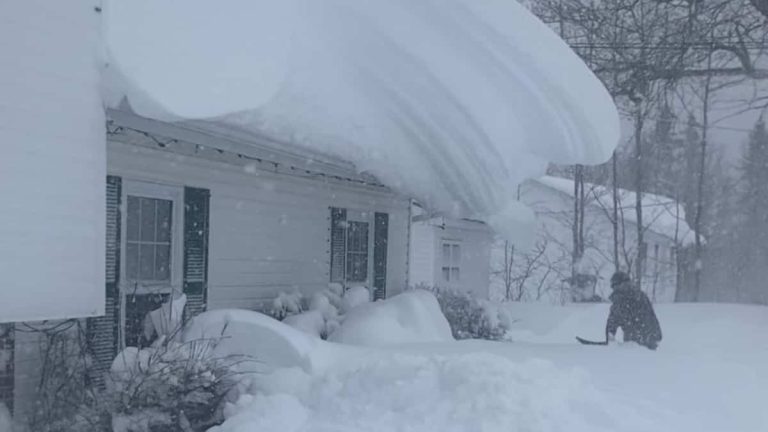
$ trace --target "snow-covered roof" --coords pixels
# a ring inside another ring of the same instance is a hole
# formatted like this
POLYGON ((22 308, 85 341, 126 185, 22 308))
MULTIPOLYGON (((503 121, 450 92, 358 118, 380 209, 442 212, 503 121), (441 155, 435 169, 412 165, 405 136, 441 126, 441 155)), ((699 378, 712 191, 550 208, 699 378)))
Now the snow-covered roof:
POLYGON ((533 225, 532 212, 510 198, 510 190, 527 178, 543 175, 548 162, 590 164, 608 160, 619 139, 619 119, 612 99, 597 78, 556 34, 515 1, 479 0, 323 0, 229 0, 214 3, 203 0, 134 0, 105 2, 103 10, 108 66, 104 73, 107 104, 114 107, 126 95, 139 115, 165 120, 206 119, 252 130, 281 142, 289 142, 350 160, 358 170, 370 173, 389 186, 451 216, 480 218, 508 237, 524 238, 533 225))
MULTIPOLYGON (((672 239, 677 238, 681 244, 691 244, 694 240, 694 233, 686 222, 685 211, 682 204, 669 197, 647 193, 642 193, 641 200, 643 211, 643 224, 649 230, 672 239)), ((613 205, 612 188, 585 182, 584 186, 588 205, 598 206, 612 211, 613 205)), ((626 221, 637 224, 637 216, 635 211, 636 203, 636 193, 625 189, 618 189, 620 216, 626 221)), ((572 198, 574 194, 574 183, 572 179, 550 176, 544 176, 532 181, 558 191, 572 198)))

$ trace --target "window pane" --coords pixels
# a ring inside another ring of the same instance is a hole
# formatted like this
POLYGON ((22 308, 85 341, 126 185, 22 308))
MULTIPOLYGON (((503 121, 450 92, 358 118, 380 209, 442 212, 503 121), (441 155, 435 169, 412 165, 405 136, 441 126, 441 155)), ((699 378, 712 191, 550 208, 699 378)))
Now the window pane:
POLYGON ((172 217, 172 202, 168 200, 157 200, 157 241, 170 243, 171 239, 172 217))
POLYGON ((139 239, 140 208, 140 202, 139 198, 132 196, 128 196, 127 201, 127 213, 126 217, 127 221, 126 232, 127 240, 134 241, 139 239))
POLYGON ((139 250, 139 278, 142 280, 154 280, 154 245, 150 244, 141 244, 139 250))
POLYGON ((350 223, 347 233, 347 250, 350 251, 354 251, 354 252, 358 251, 358 242, 357 227, 354 223, 350 223))
POLYGON ((141 215, 140 238, 141 241, 148 241, 150 242, 155 241, 155 200, 147 198, 141 198, 141 215))
POLYGON ((125 263, 126 261, 126 277, 131 280, 136 280, 138 276, 138 266, 139 256, 138 258, 139 251, 138 244, 134 243, 127 243, 126 254, 125 263))
POLYGON ((364 282, 367 280, 368 262, 368 257, 366 253, 349 253, 347 257, 347 281, 352 282, 364 282))
POLYGON ((368 234, 369 224, 366 222, 349 222, 347 237, 347 250, 350 252, 368 252, 368 234))
POLYGON ((457 267, 452 267, 451 270, 451 281, 454 282, 458 282, 460 279, 460 269, 457 267))
POLYGON ((442 267, 442 277, 444 282, 449 282, 450 280, 450 271, 449 267, 442 267))
POLYGON ((456 265, 460 264, 461 256, 461 252, 460 245, 456 244, 452 246, 452 263, 456 265))
POLYGON ((170 279, 170 246, 158 245, 155 249, 155 279, 165 281, 170 279))
POLYGON ((443 261, 445 263, 449 263, 451 258, 451 248, 450 244, 445 243, 442 247, 442 251, 443 261))

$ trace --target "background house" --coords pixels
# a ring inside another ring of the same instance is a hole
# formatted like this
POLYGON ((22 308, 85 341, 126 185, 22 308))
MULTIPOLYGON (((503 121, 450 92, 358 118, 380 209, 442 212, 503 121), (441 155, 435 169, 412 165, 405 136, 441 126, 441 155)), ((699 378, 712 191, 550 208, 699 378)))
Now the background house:
MULTIPOLYGON (((516 300, 567 302, 573 299, 569 281, 572 276, 572 229, 574 217, 574 183, 569 179, 546 176, 523 183, 519 189, 519 200, 534 210, 538 220, 537 241, 530 250, 522 251, 504 240, 497 241, 493 249, 492 266, 493 270, 492 297, 516 300)), ((619 258, 622 268, 633 270, 639 253, 646 255, 642 288, 655 302, 674 302, 678 278, 678 252, 693 241, 693 233, 686 223, 682 206, 670 198, 651 194, 642 194, 644 246, 638 251, 636 237, 635 196, 634 192, 619 189, 619 258)), ((612 216, 613 210, 612 189, 599 185, 585 184, 585 218, 584 225, 585 253, 577 268, 584 279, 588 290, 575 296, 588 297, 596 294, 605 298, 610 292, 609 279, 615 268, 613 260, 614 249, 612 216)))
POLYGON ((410 281, 411 285, 422 285, 460 290, 481 298, 488 298, 489 292, 490 268, 489 264, 491 247, 493 243, 493 232, 487 225, 479 221, 432 215, 419 205, 413 204, 412 209, 411 241, 409 255, 410 281))

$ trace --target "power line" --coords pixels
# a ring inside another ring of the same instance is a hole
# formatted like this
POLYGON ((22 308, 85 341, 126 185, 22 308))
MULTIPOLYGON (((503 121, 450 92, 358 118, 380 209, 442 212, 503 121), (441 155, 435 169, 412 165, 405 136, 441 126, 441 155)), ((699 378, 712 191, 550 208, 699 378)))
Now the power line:
MULTIPOLYGON (((705 128, 710 129, 715 129, 733 131, 739 132, 750 133, 754 130, 750 129, 724 126, 709 125, 705 128)), ((684 126, 693 127, 699 129, 704 129, 704 126, 696 123, 690 123, 686 122, 684 126)), ((646 119, 661 121, 668 121, 671 119, 661 118, 662 117, 647 116, 646 119)), ((634 116, 632 114, 624 113, 620 113, 621 116, 628 119, 634 119, 634 116)))
POLYGON ((672 50, 701 49, 712 50, 722 46, 732 46, 748 50, 768 50, 768 44, 762 43, 716 42, 703 42, 699 43, 663 44, 623 43, 569 43, 569 46, 574 49, 603 49, 626 50, 648 49, 649 50, 672 50))

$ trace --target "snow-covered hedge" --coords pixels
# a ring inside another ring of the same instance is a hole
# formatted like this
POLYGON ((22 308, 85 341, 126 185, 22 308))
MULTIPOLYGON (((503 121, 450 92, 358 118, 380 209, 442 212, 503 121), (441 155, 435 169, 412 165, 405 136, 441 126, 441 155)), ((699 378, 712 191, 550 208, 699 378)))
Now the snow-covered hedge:
POLYGON ((498 340, 506 339, 506 335, 513 320, 508 315, 504 309, 491 302, 474 298, 468 293, 443 288, 419 286, 415 290, 425 290, 433 293, 436 297, 441 310, 450 325, 453 336, 457 339, 475 339, 498 340))
POLYGON ((281 292, 273 301, 270 315, 275 318, 294 328, 314 336, 325 339, 340 327, 346 313, 363 304, 370 302, 371 298, 370 292, 366 287, 358 286, 346 290, 339 284, 331 282, 326 289, 308 296, 297 292, 291 293, 281 292))

